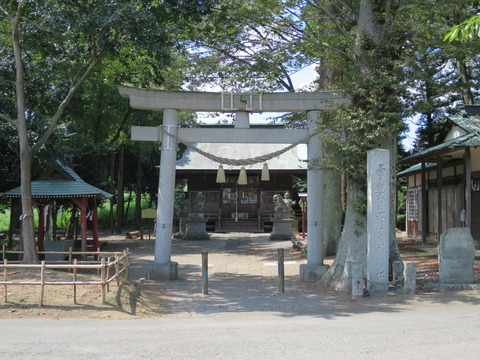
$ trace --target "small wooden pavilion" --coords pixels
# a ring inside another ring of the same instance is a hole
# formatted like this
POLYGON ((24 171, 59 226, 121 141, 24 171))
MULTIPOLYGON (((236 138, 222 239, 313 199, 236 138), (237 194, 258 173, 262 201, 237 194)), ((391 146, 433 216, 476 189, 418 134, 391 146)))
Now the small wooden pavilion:
MULTIPOLYGON (((81 215, 81 247, 82 251, 87 251, 87 221, 91 219, 93 243, 94 249, 98 249, 99 245, 98 232, 98 218, 97 214, 98 200, 103 200, 112 197, 112 195, 98 188, 87 183, 70 167, 63 161, 59 160, 55 160, 52 167, 46 174, 44 178, 32 182, 32 197, 34 204, 39 208, 38 235, 38 240, 37 244, 39 251, 43 251, 43 246, 45 238, 45 208, 55 202, 58 205, 66 205, 75 204, 80 209, 81 215)), ((21 188, 18 187, 2 193, 4 197, 15 199, 21 198, 21 188)))

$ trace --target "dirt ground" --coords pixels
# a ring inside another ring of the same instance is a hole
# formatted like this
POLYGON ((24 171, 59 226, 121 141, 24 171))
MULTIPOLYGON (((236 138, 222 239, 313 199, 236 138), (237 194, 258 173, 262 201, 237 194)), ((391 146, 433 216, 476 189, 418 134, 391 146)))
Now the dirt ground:
MULTIPOLYGON (((116 282, 112 282, 107 293, 106 304, 102 304, 101 285, 89 285, 77 286, 75 304, 73 286, 51 285, 45 287, 43 305, 39 307, 41 287, 37 286, 17 285, 0 288, 0 318, 46 318, 53 319, 68 318, 117 319, 158 317, 163 315, 158 310, 163 303, 167 304, 168 300, 163 294, 153 294, 149 292, 142 292, 140 285, 135 282, 125 282, 117 286, 116 282), (149 305, 155 302, 155 308, 149 305)), ((438 260, 436 254, 426 253, 413 247, 419 245, 418 241, 399 238, 399 247, 404 261, 414 261, 417 265, 417 293, 422 294, 424 284, 438 281, 438 260)), ((109 242, 102 242, 104 251, 115 251, 128 247, 134 250, 135 241, 109 237, 109 242)), ((39 281, 39 271, 13 269, 8 272, 8 279, 39 281)), ((45 280, 54 278, 60 281, 72 281, 72 273, 58 270, 47 270, 45 276, 45 280)), ((79 275, 78 280, 99 280, 99 275, 91 271, 79 275)), ((475 282, 480 284, 480 260, 475 260, 475 282)), ((328 258, 325 263, 331 263, 334 259, 328 258)), ((300 258, 300 253, 295 254, 300 258)))

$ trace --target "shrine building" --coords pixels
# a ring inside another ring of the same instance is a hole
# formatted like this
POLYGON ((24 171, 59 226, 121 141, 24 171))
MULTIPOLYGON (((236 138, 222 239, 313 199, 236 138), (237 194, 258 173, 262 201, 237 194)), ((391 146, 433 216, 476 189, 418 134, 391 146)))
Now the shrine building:
MULTIPOLYGON (((188 148, 180 159, 176 163, 176 173, 177 179, 187 179, 187 199, 192 200, 201 193, 205 196, 205 215, 208 219, 207 226, 208 231, 223 232, 269 232, 272 225, 270 221, 274 211, 273 196, 278 194, 284 197, 287 192, 296 203, 294 207, 299 221, 301 217, 298 195, 294 188, 295 180, 307 180, 306 145, 298 145, 263 163, 258 163, 245 166, 246 181, 239 181, 241 166, 223 165, 225 176, 218 182, 219 164, 198 152, 188 148)), ((194 144, 202 151, 209 154, 213 154, 232 159, 240 159, 253 158, 266 153, 272 153, 286 148, 291 144, 246 144, 226 142, 222 143, 208 143, 194 144)), ((204 125, 203 128, 207 128, 213 133, 219 129, 233 129, 235 125, 225 125, 204 125)), ((282 129, 282 125, 257 125, 252 124, 251 129, 282 129)))

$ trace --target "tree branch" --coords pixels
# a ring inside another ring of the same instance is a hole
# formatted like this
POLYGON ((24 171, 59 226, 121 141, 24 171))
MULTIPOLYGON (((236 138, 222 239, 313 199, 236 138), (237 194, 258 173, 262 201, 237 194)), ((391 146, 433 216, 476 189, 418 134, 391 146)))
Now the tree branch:
POLYGON ((2 119, 10 123, 15 126, 16 126, 16 122, 14 120, 7 116, 1 113, 0 114, 0 119, 2 119))
POLYGON ((3 6, 0 6, 0 12, 4 14, 6 18, 10 21, 12 20, 12 17, 8 12, 3 6))
POLYGON ((102 54, 92 57, 91 61, 87 68, 81 76, 76 80, 74 80, 72 84, 68 93, 60 104, 56 112, 53 117, 51 122, 46 131, 43 135, 32 148, 33 153, 37 152, 41 147, 48 139, 56 127, 66 108, 72 99, 78 89, 100 60, 102 56, 102 54))

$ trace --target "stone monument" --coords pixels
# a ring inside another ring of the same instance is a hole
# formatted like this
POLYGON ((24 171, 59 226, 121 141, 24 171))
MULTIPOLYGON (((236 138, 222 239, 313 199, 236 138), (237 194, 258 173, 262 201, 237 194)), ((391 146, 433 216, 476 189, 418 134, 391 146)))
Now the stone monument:
POLYGON ((292 211, 291 206, 279 195, 277 194, 273 196, 274 208, 274 215, 271 219, 273 227, 269 240, 290 240, 294 239, 293 227, 293 223, 295 220, 291 217, 292 211))
POLYGON ((191 202, 190 209, 187 221, 186 229, 185 233, 183 237, 184 240, 209 240, 210 238, 206 230, 206 223, 207 221, 204 215, 205 196, 201 194, 194 198, 191 202))
POLYGON ((472 284, 474 281, 474 267, 475 247, 470 228, 464 228, 454 228, 448 229, 445 233, 441 234, 438 248, 439 270, 439 276, 440 284, 472 284))
POLYGON ((388 294, 389 278, 389 244, 390 218, 389 214, 390 194, 390 154, 388 150, 380 149, 374 149, 367 152, 367 258, 367 288, 371 296, 388 294))

